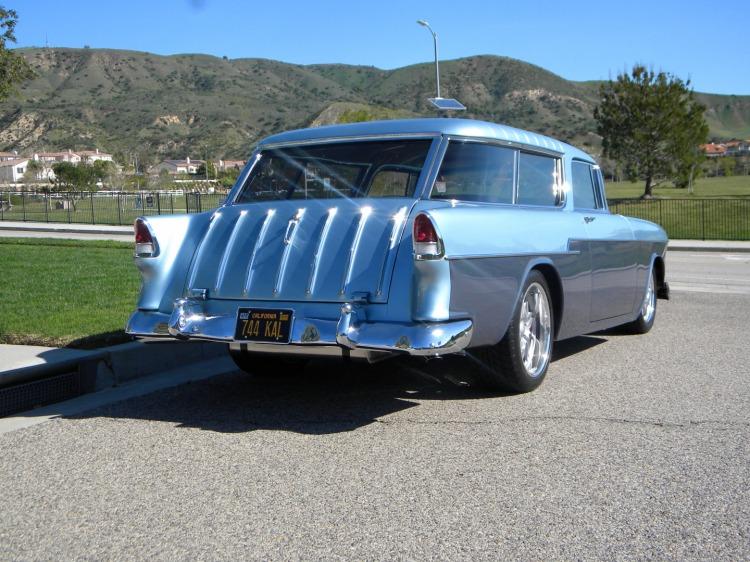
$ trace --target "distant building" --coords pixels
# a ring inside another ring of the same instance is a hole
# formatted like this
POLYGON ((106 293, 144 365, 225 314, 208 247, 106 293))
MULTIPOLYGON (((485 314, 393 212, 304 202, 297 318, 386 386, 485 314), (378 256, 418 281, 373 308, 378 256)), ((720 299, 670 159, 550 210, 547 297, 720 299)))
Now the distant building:
POLYGON ((76 152, 81 158, 82 161, 92 163, 95 161, 107 161, 109 162, 114 161, 112 155, 104 152, 100 152, 98 148, 92 151, 90 150, 78 151, 76 152))
POLYGON ((29 160, 28 158, 15 158, 17 159, 12 159, 0 161, 0 183, 17 183, 22 179, 27 169, 29 160))
POLYGON ((726 147, 726 156, 740 156, 750 154, 750 140, 734 140, 722 144, 726 147))
POLYGON ((165 160, 160 163, 149 168, 148 173, 152 175, 159 175, 164 170, 173 175, 186 174, 195 174, 200 166, 204 164, 204 160, 193 160, 189 157, 183 160, 165 160))
POLYGON ((81 162, 81 156, 73 152, 69 149, 68 151, 58 152, 41 152, 33 154, 33 159, 43 163, 69 162, 75 164, 81 162))
POLYGON ((725 156, 727 152, 727 147, 723 144, 708 143, 710 144, 706 144, 700 145, 700 149, 703 151, 706 156, 710 158, 714 158, 718 157, 725 156))
POLYGON ((0 152, 0 161, 4 161, 13 160, 20 158, 24 158, 23 157, 19 157, 18 153, 14 151, 15 152, 0 152))
POLYGON ((222 159, 213 162, 215 167, 217 171, 222 172, 230 170, 242 170, 247 162, 243 160, 220 160, 222 159))

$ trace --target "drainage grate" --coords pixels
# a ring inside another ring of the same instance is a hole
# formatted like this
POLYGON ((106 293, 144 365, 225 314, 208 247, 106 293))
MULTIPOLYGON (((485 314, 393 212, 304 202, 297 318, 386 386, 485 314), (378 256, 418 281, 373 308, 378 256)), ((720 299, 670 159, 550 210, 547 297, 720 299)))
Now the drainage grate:
POLYGON ((83 383, 84 378, 79 371, 57 375, 31 382, 0 389, 0 417, 6 416, 34 408, 70 399, 84 394, 86 389, 83 383))

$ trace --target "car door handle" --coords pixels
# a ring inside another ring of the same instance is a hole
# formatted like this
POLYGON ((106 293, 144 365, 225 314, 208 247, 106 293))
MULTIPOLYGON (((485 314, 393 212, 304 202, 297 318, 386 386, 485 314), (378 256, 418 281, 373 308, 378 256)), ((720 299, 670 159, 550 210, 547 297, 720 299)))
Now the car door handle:
POLYGON ((288 245, 291 241, 294 232, 299 222, 299 218, 295 216, 289 221, 283 240, 284 245, 288 245))
POLYGON ((596 217, 590 216, 586 216, 585 215, 584 220, 586 224, 590 223, 594 221, 596 217))

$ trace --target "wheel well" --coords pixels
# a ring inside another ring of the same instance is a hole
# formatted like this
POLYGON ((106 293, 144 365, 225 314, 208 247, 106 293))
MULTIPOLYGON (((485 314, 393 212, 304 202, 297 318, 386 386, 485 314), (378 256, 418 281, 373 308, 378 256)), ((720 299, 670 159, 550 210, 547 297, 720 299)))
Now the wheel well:
POLYGON ((555 268, 551 265, 547 264, 538 264, 533 269, 539 271, 544 276, 551 293, 553 311, 554 315, 555 333, 556 338, 561 325, 564 301, 562 285, 559 275, 555 268))
POLYGON ((663 258, 659 256, 655 257, 653 267, 656 274, 656 278, 657 288, 658 289, 664 286, 665 278, 665 266, 663 258))

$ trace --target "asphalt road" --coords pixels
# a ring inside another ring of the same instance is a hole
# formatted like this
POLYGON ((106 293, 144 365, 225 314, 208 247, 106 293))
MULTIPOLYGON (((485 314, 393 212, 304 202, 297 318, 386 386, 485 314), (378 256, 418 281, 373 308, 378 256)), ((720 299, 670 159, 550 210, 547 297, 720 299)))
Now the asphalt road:
POLYGON ((703 252, 680 251, 667 253, 667 271, 670 284, 673 290, 730 294, 741 294, 750 295, 750 253, 703 252))
POLYGON ((537 392, 516 396, 489 396, 456 381, 471 381, 471 363, 447 361, 408 365, 382 364, 380 369, 316 366, 301 374, 264 380, 233 372, 0 435, 0 559, 103 558, 465 559, 748 559, 750 555, 750 376, 747 327, 750 295, 675 290, 671 302, 660 301, 655 328, 647 335, 598 334, 559 343, 547 380, 537 392))

